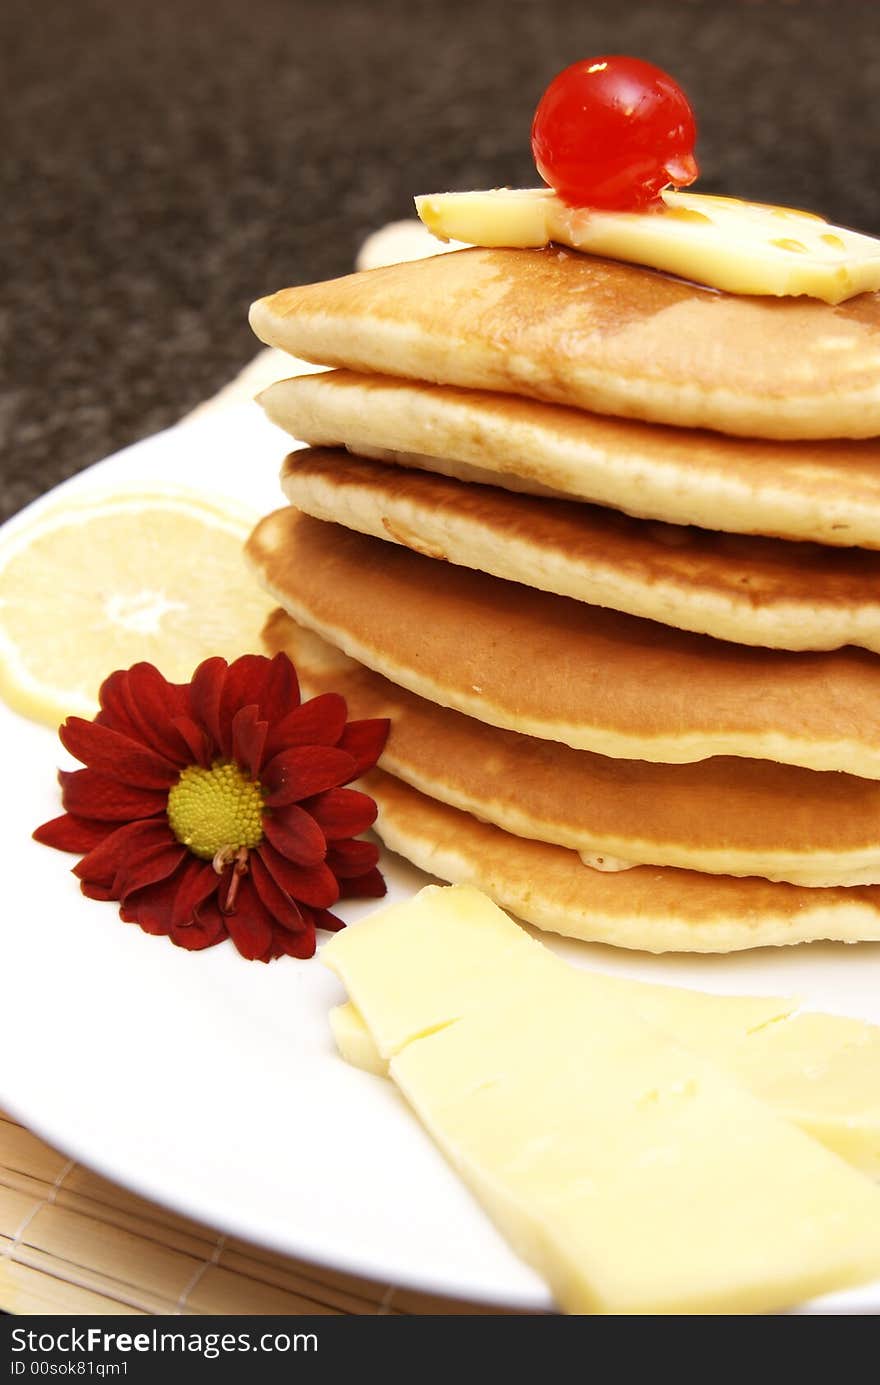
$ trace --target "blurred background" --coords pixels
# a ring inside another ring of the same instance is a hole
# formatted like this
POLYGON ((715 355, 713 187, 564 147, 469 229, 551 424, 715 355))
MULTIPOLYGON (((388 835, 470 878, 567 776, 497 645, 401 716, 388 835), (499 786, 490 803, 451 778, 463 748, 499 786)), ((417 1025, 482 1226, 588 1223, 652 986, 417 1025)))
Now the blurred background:
POLYGON ((414 192, 537 182, 528 147, 531 116, 542 90, 560 68, 581 57, 610 52, 637 54, 668 69, 683 84, 698 112, 700 189, 814 208, 843 224, 880 235, 880 5, 874 0, 611 0, 108 0, 4 0, 0 10, 0 91, 4 105, 0 166, 0 360, 0 509, 7 515, 62 478, 131 441, 169 425, 228 381, 257 349, 245 322, 249 301, 280 286, 346 273, 364 236, 385 222, 410 214, 414 192))

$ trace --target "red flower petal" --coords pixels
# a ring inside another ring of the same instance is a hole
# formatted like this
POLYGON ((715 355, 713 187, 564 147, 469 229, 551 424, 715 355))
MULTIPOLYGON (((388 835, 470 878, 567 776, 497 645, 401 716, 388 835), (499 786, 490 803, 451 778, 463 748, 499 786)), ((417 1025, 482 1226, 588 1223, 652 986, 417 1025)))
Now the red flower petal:
POLYGON ((324 860, 326 853, 326 842, 323 832, 310 814, 294 804, 264 814, 262 823, 264 835, 281 854, 298 865, 307 866, 315 865, 324 860))
POLYGON ((212 762, 212 743, 206 731, 194 720, 188 715, 172 718, 171 724, 187 751, 189 762, 197 764, 204 768, 209 768, 212 762))
POLYGON ((221 880, 210 863, 190 855, 182 866, 171 909, 170 922, 172 933, 175 929, 191 926, 197 922, 199 907, 212 895, 216 895, 221 880))
POLYGON ((181 768, 188 762, 188 755, 179 738, 169 726, 170 719, 187 711, 188 700, 185 691, 167 681, 156 667, 145 661, 132 665, 121 689, 131 720, 138 730, 138 739, 181 768))
POLYGON ((176 945, 187 950, 203 950, 225 941, 229 935, 224 918, 217 909, 211 917, 198 920, 185 927, 172 927, 170 931, 171 940, 176 945))
POLYGON ((315 926, 320 929, 331 932, 337 932, 342 930, 346 926, 344 921, 331 912, 325 909, 313 911, 315 926))
POLYGON ((286 955, 305 960, 314 956, 316 949, 315 925, 310 918, 305 921, 305 926, 302 931, 295 933, 288 932, 282 929, 276 929, 273 935, 272 956, 277 957, 286 955))
POLYGON ((347 715, 347 704, 341 695, 334 693, 326 693, 315 697, 295 708, 280 720, 271 725, 266 747, 267 758, 284 749, 306 745, 336 745, 343 733, 347 715))
POLYGON ((269 727, 267 722, 260 719, 257 705, 249 705, 238 710, 232 720, 232 733, 231 752, 233 760, 253 779, 257 779, 262 762, 263 752, 269 727))
POLYGON ((355 837, 373 825, 377 816, 377 806, 370 796, 359 791, 345 788, 333 788, 307 801, 302 805, 315 820, 323 832, 328 842, 344 838, 355 837))
POLYGON ((258 708, 268 685, 271 661, 264 655, 246 654, 233 661, 228 667, 221 695, 219 713, 222 753, 229 758, 233 756, 232 722, 237 712, 248 705, 258 708))
POLYGON ((92 899, 102 901, 110 901, 116 898, 112 886, 97 884, 86 881, 80 882, 80 890, 86 896, 92 899))
POLYGON ((127 696, 128 684, 128 676, 126 670, 116 670, 105 679, 99 691, 99 701, 101 709, 95 719, 96 723, 120 732, 137 741, 140 739, 137 727, 131 718, 127 696))
POLYGON ((245 876, 242 880, 237 897, 235 911, 224 916, 229 934, 241 955, 251 960, 269 961, 271 953, 273 930, 269 917, 250 880, 245 876))
POLYGON ((273 878, 258 854, 254 851, 250 858, 250 867, 254 888, 260 900, 275 922, 284 929, 300 933, 304 927, 303 917, 297 905, 285 890, 281 888, 273 878))
POLYGON ((265 865, 277 884, 298 903, 324 909, 335 903, 339 896, 339 885, 331 870, 323 863, 309 867, 302 867, 288 860, 273 848, 271 844, 265 841, 255 850, 265 865))
MULTIPOLYGON (((232 726, 235 714, 248 705, 256 707, 261 721, 267 722, 270 727, 288 714, 289 710, 298 706, 300 697, 296 672, 288 656, 281 653, 270 659, 262 655, 244 655, 227 667, 224 661, 217 659, 207 660, 195 671, 190 692, 190 704, 193 715, 210 735, 215 751, 235 759, 232 726)), ((255 778, 259 769, 257 765, 253 771, 255 778)))
POLYGON ((213 919, 219 919, 224 929, 226 916, 221 910, 220 905, 221 900, 225 898, 228 891, 231 871, 228 867, 218 879, 218 887, 215 893, 196 907, 194 914, 194 923, 201 923, 210 924, 213 919))
POLYGON ((96 723, 124 734, 137 743, 170 759, 181 767, 185 762, 179 738, 168 732, 168 719, 178 709, 185 708, 185 694, 178 686, 167 683, 162 674, 150 664, 143 663, 126 670, 117 670, 105 680, 99 694, 102 710, 95 719, 96 723))
POLYGON ((227 668, 225 660, 217 656, 203 661, 196 670, 191 681, 189 692, 189 705, 191 715, 204 730, 210 739, 212 755, 221 749, 220 717, 220 704, 227 668))
POLYGON ((62 802, 69 813, 109 822, 141 819, 164 813, 167 801, 167 791, 132 787, 113 777, 92 769, 84 769, 77 771, 60 771, 58 776, 62 787, 62 802))
POLYGON ((148 913, 137 912, 136 916, 132 917, 131 911, 120 909, 120 916, 127 922, 135 922, 145 932, 153 936, 168 936, 170 932, 170 927, 163 923, 156 917, 148 913))
POLYGON ((358 777, 374 767, 386 744, 391 722, 386 718, 378 718, 352 721, 348 723, 337 746, 353 756, 356 766, 354 777, 358 777))
POLYGON ((364 875, 377 865, 379 858, 379 847, 375 843, 362 840, 344 840, 335 843, 327 850, 327 863, 339 879, 353 879, 364 875))
MULTIPOLYGON (((81 879, 110 886, 127 860, 135 860, 144 849, 149 850, 159 841, 176 844, 167 823, 151 819, 121 825, 108 835, 73 867, 74 873, 81 879)), ((179 847, 180 852, 185 852, 185 848, 179 847)))
POLYGON ((340 880, 340 898, 383 898, 387 891, 387 886, 383 876, 376 867, 361 876, 354 878, 344 878, 340 880))
POLYGON ((294 748, 279 753, 264 769, 261 777, 264 788, 268 790, 265 801, 267 807, 280 807, 321 792, 345 782, 357 773, 355 763, 351 756, 343 751, 332 747, 308 746, 294 748))
POLYGON ((185 715, 188 710, 188 685, 172 683, 150 662, 142 660, 129 667, 129 690, 145 718, 150 711, 154 713, 157 726, 165 725, 172 716, 185 715))
POLYGON ((137 922, 144 931, 154 934, 166 934, 170 932, 172 912, 177 893, 187 862, 182 862, 178 868, 167 877, 138 890, 129 892, 120 911, 121 916, 127 921, 137 922))
POLYGON ((152 789, 170 788, 179 778, 179 767, 125 735, 109 728, 77 717, 69 717, 59 730, 61 742, 71 754, 91 768, 105 773, 137 787, 152 789))
POLYGON ((270 659, 264 690, 259 698, 259 707, 262 718, 273 724, 277 723, 287 716, 291 710, 298 707, 300 702, 300 688, 295 668, 288 655, 280 652, 270 659))
POLYGON ((123 901, 134 891, 164 879, 174 872, 189 854, 186 848, 181 845, 168 832, 168 839, 138 846, 131 859, 126 858, 121 865, 114 880, 114 889, 118 898, 123 901))
POLYGON ((32 836, 38 842, 56 849, 79 854, 89 852, 101 842, 113 829, 105 822, 96 822, 68 814, 64 814, 43 824, 34 831, 32 836))

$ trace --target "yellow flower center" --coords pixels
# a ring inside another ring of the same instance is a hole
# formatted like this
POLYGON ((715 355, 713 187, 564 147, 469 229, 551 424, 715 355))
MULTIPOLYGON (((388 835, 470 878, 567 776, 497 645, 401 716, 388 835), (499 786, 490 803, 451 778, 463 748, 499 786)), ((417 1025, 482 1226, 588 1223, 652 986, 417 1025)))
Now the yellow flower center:
POLYGON ((221 852, 231 857, 240 848, 250 849, 258 845, 263 836, 262 823, 263 799, 259 783, 249 779, 233 762, 217 761, 208 769, 194 765, 185 769, 168 795, 167 814, 170 826, 177 839, 199 858, 213 860, 221 852))

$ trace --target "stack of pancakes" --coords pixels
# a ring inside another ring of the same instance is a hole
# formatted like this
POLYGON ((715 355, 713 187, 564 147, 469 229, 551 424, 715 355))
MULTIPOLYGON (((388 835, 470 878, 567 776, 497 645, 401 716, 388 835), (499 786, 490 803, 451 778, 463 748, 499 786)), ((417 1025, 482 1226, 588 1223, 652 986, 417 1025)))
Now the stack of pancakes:
POLYGON ((380 804, 378 830, 388 846, 443 880, 473 883, 527 922, 559 933, 653 951, 721 951, 815 939, 880 940, 880 295, 866 293, 835 308, 813 300, 735 297, 635 267, 553 248, 541 251, 470 249, 281 292, 254 305, 251 323, 263 341, 335 370, 279 382, 260 397, 270 418, 310 446, 287 457, 282 484, 291 505, 262 521, 249 542, 250 561, 281 606, 264 632, 270 648, 290 651, 309 691, 341 690, 354 717, 391 716, 391 738, 368 788, 380 804))

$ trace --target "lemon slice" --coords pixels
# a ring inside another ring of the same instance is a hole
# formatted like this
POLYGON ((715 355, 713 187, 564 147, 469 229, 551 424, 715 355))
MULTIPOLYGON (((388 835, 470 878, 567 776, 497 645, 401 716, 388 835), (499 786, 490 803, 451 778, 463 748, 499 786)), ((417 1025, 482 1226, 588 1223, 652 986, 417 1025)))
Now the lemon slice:
POLYGON ((248 652, 261 652, 260 629, 274 602, 258 588, 243 559, 242 546, 257 516, 180 489, 147 492, 117 491, 44 509, 34 520, 12 527, 0 540, 0 694, 16 711, 56 727, 67 715, 94 716, 100 684, 109 673, 143 659, 152 662, 173 682, 187 681, 200 661, 214 654, 231 659, 248 652))

